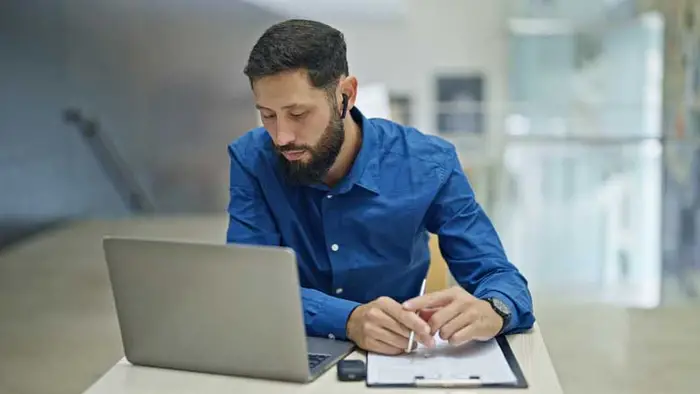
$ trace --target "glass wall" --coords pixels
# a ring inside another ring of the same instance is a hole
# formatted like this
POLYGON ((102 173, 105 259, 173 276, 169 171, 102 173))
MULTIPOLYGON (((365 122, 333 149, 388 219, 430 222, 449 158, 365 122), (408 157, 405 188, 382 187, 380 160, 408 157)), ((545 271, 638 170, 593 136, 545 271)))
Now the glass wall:
POLYGON ((534 292, 539 288, 556 289, 562 278, 568 278, 566 288, 561 288, 561 296, 615 303, 628 306, 653 307, 661 300, 662 115, 663 21, 657 14, 649 14, 614 26, 562 29, 534 29, 542 33, 511 33, 509 83, 511 102, 504 111, 504 133, 501 168, 495 201, 490 202, 489 209, 501 232, 510 256, 529 277, 534 292))

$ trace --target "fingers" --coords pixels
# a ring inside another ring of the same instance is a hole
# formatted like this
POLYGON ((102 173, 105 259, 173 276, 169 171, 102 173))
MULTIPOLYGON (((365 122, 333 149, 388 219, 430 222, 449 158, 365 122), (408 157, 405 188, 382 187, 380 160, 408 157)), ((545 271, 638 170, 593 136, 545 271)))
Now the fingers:
POLYGON ((389 355, 397 355, 401 354, 405 352, 405 348, 398 348, 371 337, 367 339, 365 348, 366 350, 382 354, 389 355))
POLYGON ((427 322, 431 319, 431 317, 440 309, 438 308, 429 308, 425 309, 418 310, 418 314, 420 318, 427 322))
POLYGON ((460 313, 442 325, 440 329, 440 337, 445 340, 451 341, 453 337, 457 332, 470 325, 476 322, 477 318, 477 314, 471 310, 467 310, 467 311, 460 313))
POLYGON ((466 307, 464 305, 456 302, 454 302, 442 308, 433 314, 428 323, 431 329, 431 333, 433 334, 440 331, 441 335, 440 334, 441 338, 445 339, 442 329, 445 324, 459 316, 463 311, 466 307))
POLYGON ((419 342, 425 346, 429 348, 431 348, 435 347, 435 340, 433 336, 429 333, 420 333, 416 331, 415 334, 415 340, 419 342))
POLYGON ((400 336, 404 338, 408 339, 410 334, 410 329, 400 323, 389 315, 383 310, 379 308, 375 308, 370 310, 367 314, 367 320, 378 326, 383 327, 400 336))
POLYGON ((477 331, 478 329, 477 324, 471 324, 459 330, 450 337, 449 342, 452 345, 458 346, 472 340, 477 339, 477 331))
MULTIPOLYGON (((410 315, 412 313, 404 311, 398 303, 390 299, 378 299, 374 307, 368 309, 364 316, 364 322, 362 326, 363 338, 363 348, 385 354, 398 354, 405 351, 408 345, 411 329, 394 318, 389 314, 398 311, 402 314, 410 315)), ((417 347, 417 342, 413 342, 413 348, 417 347)), ((421 320, 421 322, 427 327, 427 323, 421 320)), ((414 318, 420 320, 414 313, 414 318)), ((420 338, 416 337, 419 342, 420 338)))
POLYGON ((454 292, 450 289, 427 294, 422 296, 411 299, 403 303, 402 307, 406 310, 415 312, 424 309, 440 307, 449 304, 454 298, 454 292))
POLYGON ((385 354, 398 354, 404 352, 408 344, 408 339, 411 331, 394 319, 380 307, 370 309, 367 313, 363 331, 367 339, 367 349, 385 354))
POLYGON ((386 314, 376 302, 359 306, 348 318, 348 337, 361 348, 370 351, 386 354, 398 354, 405 352, 408 342, 408 330, 386 314))
POLYGON ((373 324, 366 329, 367 335, 371 338, 385 344, 404 352, 408 344, 408 338, 393 332, 384 327, 377 325, 373 324))
POLYGON ((403 309, 402 306, 392 299, 388 298, 383 298, 379 301, 383 311, 384 311, 392 318, 410 330, 414 331, 418 334, 429 334, 430 330, 428 323, 423 320, 413 312, 408 311, 403 309))

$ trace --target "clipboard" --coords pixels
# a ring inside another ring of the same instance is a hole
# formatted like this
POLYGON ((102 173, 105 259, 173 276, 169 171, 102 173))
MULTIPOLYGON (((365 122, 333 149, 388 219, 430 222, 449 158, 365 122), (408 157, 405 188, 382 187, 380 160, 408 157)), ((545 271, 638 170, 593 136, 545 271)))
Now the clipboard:
POLYGON ((506 337, 502 336, 497 336, 493 340, 502 353, 507 365, 514 377, 514 381, 510 382, 485 382, 478 376, 472 376, 456 378, 437 378, 418 376, 414 376, 413 380, 399 383, 395 382, 370 382, 369 371, 371 367, 371 359, 370 354, 367 354, 366 359, 368 374, 366 380, 366 387, 387 388, 412 387, 421 388, 502 388, 525 389, 529 387, 528 383, 506 337))

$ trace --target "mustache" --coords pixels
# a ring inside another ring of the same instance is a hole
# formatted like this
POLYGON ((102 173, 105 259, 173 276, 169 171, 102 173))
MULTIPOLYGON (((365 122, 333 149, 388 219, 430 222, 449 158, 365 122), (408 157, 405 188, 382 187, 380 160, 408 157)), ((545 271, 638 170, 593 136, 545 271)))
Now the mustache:
POLYGON ((299 151, 301 150, 306 151, 310 151, 311 149, 312 148, 306 145, 301 145, 287 144, 289 145, 280 146, 276 146, 277 151, 281 153, 291 151, 299 151))

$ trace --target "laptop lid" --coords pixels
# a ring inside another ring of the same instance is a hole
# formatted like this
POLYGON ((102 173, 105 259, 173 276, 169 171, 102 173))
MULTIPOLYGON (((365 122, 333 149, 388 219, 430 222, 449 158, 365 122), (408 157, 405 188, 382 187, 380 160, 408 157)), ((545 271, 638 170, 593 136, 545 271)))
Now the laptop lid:
POLYGON ((126 357, 133 364, 212 373, 298 381, 305 381, 308 377, 307 352, 300 292, 294 251, 288 248, 239 245, 223 245, 112 237, 105 239, 103 244, 126 357))

